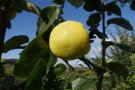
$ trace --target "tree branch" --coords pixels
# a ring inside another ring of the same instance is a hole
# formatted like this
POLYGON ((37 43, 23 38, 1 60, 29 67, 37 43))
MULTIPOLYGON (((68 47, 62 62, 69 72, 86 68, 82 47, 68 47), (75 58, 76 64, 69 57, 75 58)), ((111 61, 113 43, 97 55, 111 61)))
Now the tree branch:
MULTIPOLYGON (((105 43, 105 37, 103 37, 101 44, 102 42, 102 66, 104 69, 106 65, 105 60, 105 54, 106 50, 105 43)), ((97 90, 102 90, 102 83, 104 76, 103 78, 104 73, 102 73, 98 76, 96 77, 98 78, 97 85, 97 90)), ((107 34, 105 32, 106 27, 105 26, 105 13, 102 13, 102 23, 103 35, 107 34)))

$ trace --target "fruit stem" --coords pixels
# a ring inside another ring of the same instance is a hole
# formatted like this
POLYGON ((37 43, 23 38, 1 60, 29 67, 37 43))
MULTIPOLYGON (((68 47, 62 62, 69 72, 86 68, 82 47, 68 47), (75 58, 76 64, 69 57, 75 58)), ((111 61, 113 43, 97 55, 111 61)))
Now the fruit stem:
POLYGON ((74 67, 73 69, 72 65, 69 64, 67 60, 66 62, 64 59, 65 62, 73 72, 74 71, 74 67))
MULTIPOLYGON (((102 23, 103 35, 104 35, 102 41, 102 66, 104 69, 106 64, 105 63, 105 54, 106 50, 105 46, 104 42, 105 44, 105 33, 106 35, 105 31, 106 27, 105 26, 105 13, 103 11, 102 16, 102 23)), ((97 90, 102 90, 102 84, 103 80, 104 76, 103 78, 104 73, 102 73, 96 78, 98 78, 97 85, 97 90)))

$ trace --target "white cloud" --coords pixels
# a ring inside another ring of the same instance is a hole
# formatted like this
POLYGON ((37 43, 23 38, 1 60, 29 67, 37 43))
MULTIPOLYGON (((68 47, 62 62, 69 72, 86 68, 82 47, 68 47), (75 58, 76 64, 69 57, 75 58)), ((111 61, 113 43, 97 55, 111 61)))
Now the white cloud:
MULTIPOLYGON (((81 61, 79 59, 75 59, 75 60, 68 61, 70 65, 72 65, 74 67, 80 67, 79 63, 80 64, 84 66, 86 65, 81 61)), ((62 63, 66 65, 67 67, 67 64, 60 58, 58 58, 58 60, 56 64, 62 63)))

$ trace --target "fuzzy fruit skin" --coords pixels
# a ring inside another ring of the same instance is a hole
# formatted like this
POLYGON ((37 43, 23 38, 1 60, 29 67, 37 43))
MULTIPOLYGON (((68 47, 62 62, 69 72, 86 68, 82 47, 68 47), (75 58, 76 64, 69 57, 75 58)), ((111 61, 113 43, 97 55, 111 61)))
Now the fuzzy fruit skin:
POLYGON ((9 10, 8 15, 7 15, 10 20, 12 20, 16 17, 17 13, 17 11, 15 10, 9 10))
POLYGON ((79 58, 83 56, 88 53, 91 47, 89 42, 89 38, 87 30, 85 28, 80 22, 69 20, 70 21, 66 21, 59 24, 53 29, 50 35, 49 44, 51 50, 53 54, 63 59, 64 60, 71 60, 79 58))

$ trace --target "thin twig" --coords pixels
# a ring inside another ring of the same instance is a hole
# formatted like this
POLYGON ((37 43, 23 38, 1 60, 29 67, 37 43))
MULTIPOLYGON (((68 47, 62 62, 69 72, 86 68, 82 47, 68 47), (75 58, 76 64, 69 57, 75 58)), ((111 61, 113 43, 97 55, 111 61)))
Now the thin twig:
POLYGON ((91 71, 92 67, 95 68, 96 67, 95 64, 94 64, 89 60, 88 60, 84 57, 80 57, 82 58, 78 58, 85 63, 89 68, 91 71))
MULTIPOLYGON (((102 67, 104 68, 106 64, 105 63, 105 53, 106 49, 104 44, 105 42, 105 37, 103 37, 102 42, 103 43, 102 46, 102 67)), ((96 78, 98 78, 97 85, 97 90, 102 90, 102 83, 104 76, 103 78, 104 73, 102 73, 96 78)), ((102 23, 103 35, 105 35, 105 28, 106 30, 105 23, 105 13, 102 13, 102 20, 103 18, 102 23)))
POLYGON ((74 67, 73 69, 72 65, 69 64, 68 61, 64 61, 69 67, 72 71, 74 71, 74 67))

